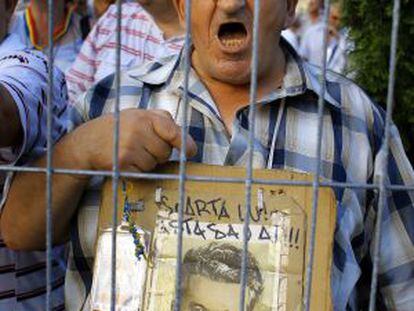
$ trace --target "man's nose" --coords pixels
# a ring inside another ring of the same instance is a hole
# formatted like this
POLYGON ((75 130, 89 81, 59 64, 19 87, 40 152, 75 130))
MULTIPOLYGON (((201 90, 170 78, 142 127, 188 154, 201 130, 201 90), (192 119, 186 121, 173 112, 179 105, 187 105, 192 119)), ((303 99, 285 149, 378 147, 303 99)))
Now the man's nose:
POLYGON ((226 13, 228 14, 232 14, 237 12, 245 6, 245 4, 246 0, 218 0, 217 2, 217 6, 226 13))

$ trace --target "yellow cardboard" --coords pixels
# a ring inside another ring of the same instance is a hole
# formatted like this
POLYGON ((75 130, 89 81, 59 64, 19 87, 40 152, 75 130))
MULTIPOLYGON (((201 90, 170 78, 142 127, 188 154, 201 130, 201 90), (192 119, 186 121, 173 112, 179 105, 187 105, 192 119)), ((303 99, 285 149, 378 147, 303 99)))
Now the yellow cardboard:
MULTIPOLYGON (((263 287, 258 302, 253 310, 277 310, 294 310, 300 310, 302 306, 310 235, 310 225, 313 191, 312 187, 256 184, 252 188, 252 212, 250 221, 252 232, 249 251, 256 259, 262 275, 263 287), (279 226, 282 217, 287 225, 279 226), (275 294, 276 287, 281 293, 275 294)), ((143 180, 126 180, 128 200, 144 209, 133 213, 132 217, 138 226, 151 235, 148 268, 146 272, 145 292, 142 296, 141 310, 169 310, 174 298, 175 259, 177 238, 173 229, 176 218, 175 208, 179 203, 178 180, 143 180)), ((187 181, 184 217, 187 222, 183 228, 185 236, 183 247, 184 253, 194 248, 204 245, 212 239, 218 242, 229 241, 239 248, 243 239, 242 230, 244 218, 246 185, 242 183, 187 181)), ((312 285, 311 310, 332 310, 330 279, 332 259, 332 250, 336 216, 335 199, 332 189, 322 187, 319 192, 319 200, 317 216, 315 254, 312 285)), ((213 166, 189 163, 187 167, 187 176, 246 178, 245 168, 213 166)), ((112 195, 112 182, 108 180, 103 189, 103 196, 99 218, 98 237, 108 232, 112 225, 113 202, 112 195)), ((262 180, 313 181, 312 175, 287 171, 271 170, 254 170, 254 178, 262 180)), ((169 164, 156 171, 162 174, 178 174, 178 164, 169 164)), ((118 224, 121 225, 124 197, 120 184, 118 195, 118 224)), ((95 262, 99 262, 102 250, 98 246, 95 262)), ((103 273, 104 269, 101 264, 95 273, 103 273)), ((121 269, 116 273, 129 273, 121 269)), ((99 278, 94 278, 94 282, 99 282, 99 278)))

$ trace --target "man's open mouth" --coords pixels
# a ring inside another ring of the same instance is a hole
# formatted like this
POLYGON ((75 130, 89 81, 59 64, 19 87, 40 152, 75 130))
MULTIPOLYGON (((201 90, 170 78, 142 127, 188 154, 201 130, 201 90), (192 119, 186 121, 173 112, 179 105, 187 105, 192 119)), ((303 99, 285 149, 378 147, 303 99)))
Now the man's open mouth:
POLYGON ((228 22, 230 23, 225 23, 220 26, 218 32, 218 38, 221 44, 226 48, 233 49, 237 49, 243 47, 248 39, 248 33, 246 28, 244 24, 239 22, 228 22))

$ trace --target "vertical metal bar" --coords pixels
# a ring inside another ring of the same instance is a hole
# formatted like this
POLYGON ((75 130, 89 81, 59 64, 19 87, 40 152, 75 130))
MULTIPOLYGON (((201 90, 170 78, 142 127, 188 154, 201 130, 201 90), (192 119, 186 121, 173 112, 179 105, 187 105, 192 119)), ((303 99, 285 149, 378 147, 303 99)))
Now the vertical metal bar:
POLYGON ((400 15, 400 0, 394 0, 392 29, 390 54, 389 77, 387 100, 387 107, 385 125, 385 135, 383 143, 381 147, 380 154, 382 154, 381 163, 381 173, 379 183, 379 199, 377 216, 374 235, 373 266, 370 294, 369 310, 374 311, 376 308, 376 298, 378 279, 378 269, 380 256, 381 232, 382 217, 384 209, 387 207, 387 196, 388 192, 387 188, 388 166, 390 131, 394 97, 395 75, 396 65, 397 61, 396 57, 398 42, 398 35, 400 15))
POLYGON ((249 117, 249 130, 248 153, 248 158, 245 187, 246 185, 246 201, 245 216, 243 228, 243 248, 241 268, 241 282, 239 306, 239 311, 244 311, 245 307, 246 285, 247 285, 248 273, 247 265, 248 261, 248 236, 250 220, 252 191, 253 167, 255 130, 256 116, 256 109, 258 78, 258 69, 259 31, 260 9, 261 0, 255 0, 254 3, 253 38, 252 50, 251 71, 250 94, 249 117))
POLYGON ((189 82, 189 76, 191 65, 191 61, 190 57, 191 51, 191 0, 186 0, 185 5, 186 10, 185 11, 186 30, 184 52, 185 62, 184 67, 185 73, 183 101, 183 121, 181 131, 181 147, 180 156, 179 179, 179 198, 178 221, 178 234, 176 266, 175 287, 175 292, 174 311, 181 311, 182 289, 182 259, 183 237, 183 229, 184 207, 186 199, 185 182, 186 184, 186 163, 187 161, 186 156, 187 146, 186 146, 188 127, 188 107, 189 98, 188 94, 189 82))
POLYGON ((52 176, 53 172, 52 163, 53 159, 52 156, 52 146, 53 148, 52 133, 53 119, 52 115, 53 111, 53 95, 54 67, 54 57, 53 53, 54 47, 53 37, 54 29, 54 7, 53 0, 48 0, 48 77, 47 106, 47 153, 46 176, 46 257, 46 310, 52 310, 51 292, 52 290, 52 246, 53 242, 52 231, 52 176))
POLYGON ((318 121, 317 136, 316 159, 313 183, 313 196, 312 209, 311 224, 310 241, 308 251, 308 261, 306 269, 306 276, 304 298, 304 310, 309 311, 311 303, 310 299, 311 297, 312 278, 314 258, 316 231, 316 225, 319 196, 320 182, 322 148, 323 126, 324 100, 326 89, 327 52, 328 40, 328 22, 330 7, 330 0, 324 0, 324 7, 323 22, 324 26, 322 64, 322 72, 320 78, 320 82, 321 86, 318 103, 318 121))
POLYGON ((111 265, 111 311, 115 311, 116 307, 116 251, 117 221, 118 199, 118 189, 120 172, 119 171, 119 144, 120 112, 120 76, 121 54, 121 27, 122 5, 122 0, 117 0, 117 25, 116 48, 116 56, 115 89, 116 103, 115 101, 114 116, 115 120, 113 144, 113 181, 112 185, 113 197, 112 232, 111 265))

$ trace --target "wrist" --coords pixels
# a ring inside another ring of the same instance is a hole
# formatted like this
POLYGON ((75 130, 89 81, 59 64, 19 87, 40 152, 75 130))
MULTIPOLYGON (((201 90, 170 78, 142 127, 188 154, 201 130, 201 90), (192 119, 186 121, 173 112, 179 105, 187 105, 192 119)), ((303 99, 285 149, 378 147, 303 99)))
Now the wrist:
MULTIPOLYGON (((68 134, 56 145, 55 149, 54 166, 58 168, 73 170, 92 170, 93 168, 89 159, 91 158, 90 153, 88 148, 88 144, 85 140, 85 136, 80 133, 78 129, 68 134)), ((78 179, 85 180, 89 180, 90 176, 74 174, 72 176, 78 179)))

